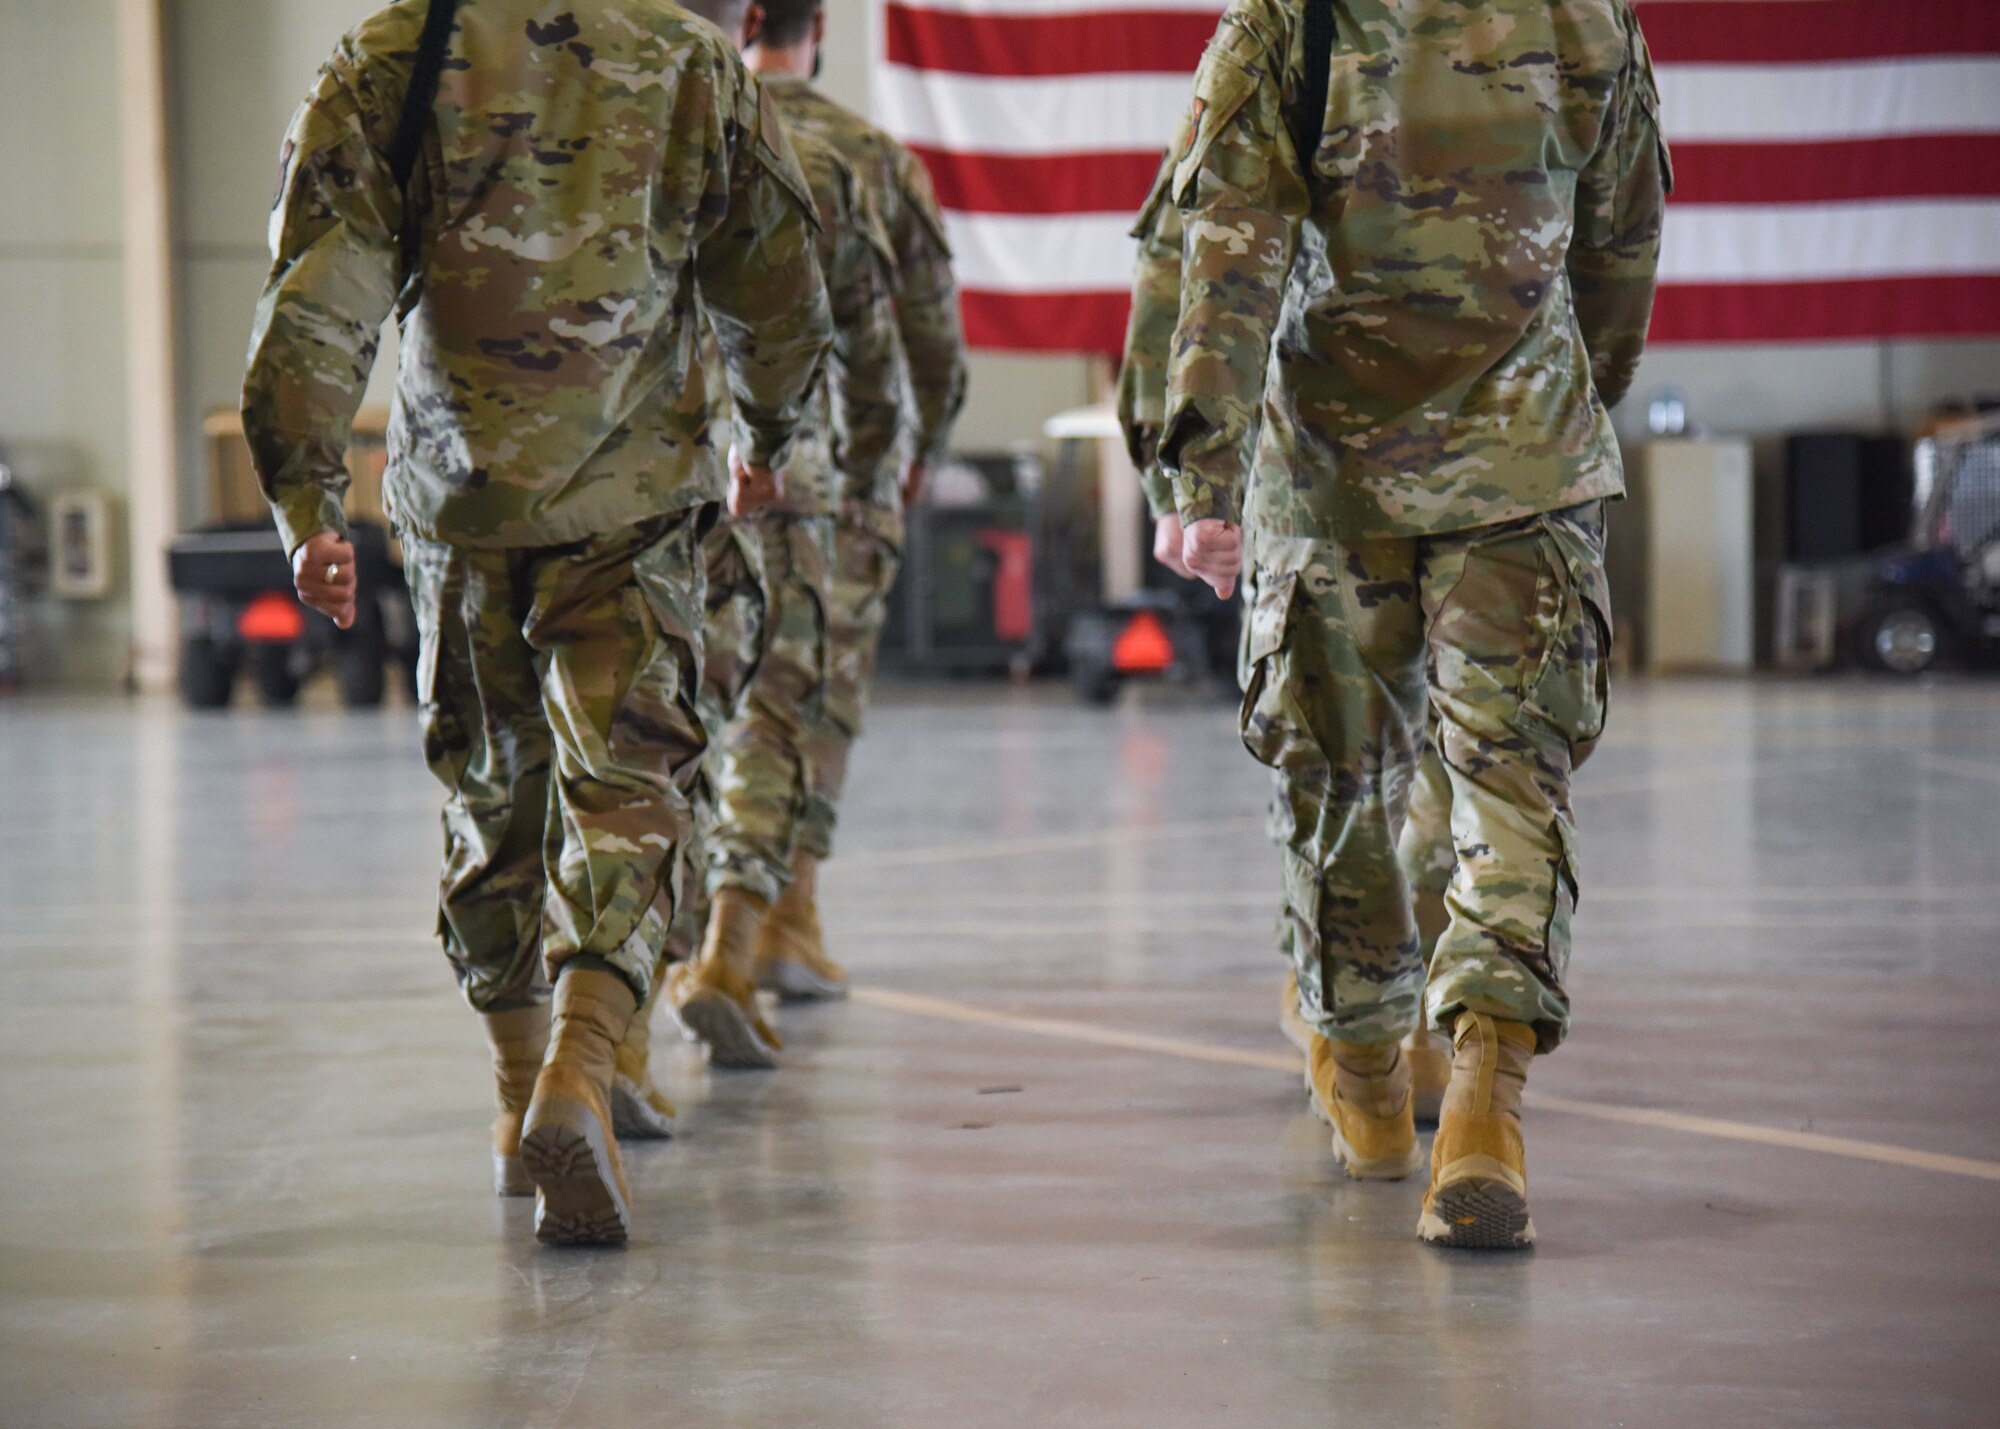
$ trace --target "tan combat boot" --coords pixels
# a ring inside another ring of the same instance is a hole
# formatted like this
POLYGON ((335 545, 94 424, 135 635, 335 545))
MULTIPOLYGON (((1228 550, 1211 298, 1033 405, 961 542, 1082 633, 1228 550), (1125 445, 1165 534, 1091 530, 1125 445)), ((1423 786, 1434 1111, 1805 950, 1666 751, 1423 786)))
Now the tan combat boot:
POLYGON ((1307 1053, 1307 1083, 1316 1113, 1333 1129, 1333 1151, 1351 1178, 1363 1180, 1399 1180, 1411 1174, 1423 1164, 1414 1126, 1409 1069, 1402 1056, 1400 1043, 1366 1044, 1335 1042, 1313 1033, 1307 1053))
POLYGON ((634 1014, 617 1048, 610 1100, 615 1132, 623 1140, 670 1138, 674 1134, 677 1110, 668 1098, 657 1089, 650 1075, 651 1014, 664 992, 663 979, 658 991, 634 1014))
POLYGON ((1419 1026, 1403 1041, 1404 1055, 1411 1069, 1414 1118, 1419 1125, 1434 1125, 1439 1117, 1452 1066, 1450 1045, 1443 1036, 1429 1029, 1428 1024, 1420 1020, 1419 1026))
POLYGON ((743 889, 725 888, 715 894, 700 956, 693 965, 676 965, 669 974, 666 993, 676 1020, 688 1037, 707 1045, 713 1065, 737 1069, 773 1068, 783 1041, 762 1016, 751 971, 758 933, 769 904, 743 889))
POLYGON ((496 1193, 503 1197, 527 1196, 534 1193, 534 1185, 521 1163, 522 1125, 550 1039, 551 1013, 546 1003, 482 1016, 493 1058, 498 1112, 492 1126, 493 1162, 496 1193))
POLYGON ((1534 1029, 1527 1024, 1497 1019, 1483 1013, 1463 1012, 1456 1023, 1454 1063, 1432 1152, 1432 1176, 1417 1230, 1425 1241, 1454 1247, 1507 1249, 1529 1246, 1535 1237, 1527 1201, 1524 1146, 1518 1117, 1528 1063, 1538 1042, 1534 1029))
POLYGON ((825 952, 823 934, 816 906, 816 857, 801 850, 794 859, 793 880, 762 922, 757 946, 756 969, 758 986, 777 993, 781 1001, 812 1001, 845 998, 848 991, 848 974, 844 967, 825 952))
POLYGON ((555 988, 552 1040, 526 1115, 521 1147, 522 1162, 537 1188, 537 1239, 550 1244, 621 1244, 627 1239, 631 1220, 630 1193, 624 1177, 609 1106, 617 1050, 637 1009, 638 998, 622 977, 604 970, 570 967, 561 972, 555 988))
POLYGON ((1287 971, 1281 991, 1279 1026, 1282 1036, 1303 1054, 1309 1054, 1313 1029, 1305 1020, 1300 1010, 1298 981, 1296 968, 1287 971))

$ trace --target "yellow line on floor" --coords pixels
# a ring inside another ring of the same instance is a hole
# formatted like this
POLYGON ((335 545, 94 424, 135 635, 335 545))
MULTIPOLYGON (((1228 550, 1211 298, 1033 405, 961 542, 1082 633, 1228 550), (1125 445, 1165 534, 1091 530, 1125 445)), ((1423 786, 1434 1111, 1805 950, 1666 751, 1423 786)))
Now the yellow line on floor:
MULTIPOLYGON (((1601 1120, 2000 1182, 2000 1163, 1810 1132, 1800 1132, 1676 1112, 1590 1101, 1529 1091, 1525 1099, 1532 1108, 1601 1120)), ((850 995, 860 1002, 917 1017, 1000 1028, 1031 1034, 1185 1059, 1300 1074, 1301 1064, 1297 1054, 1253 1051, 1127 1031, 1074 1020, 1021 1016, 960 1002, 878 988, 856 988, 850 995)))
POLYGON ((1299 1057, 1239 1049, 1127 1031, 1061 1019, 1035 1018, 993 1011, 963 1003, 876 988, 855 988, 850 995, 856 1000, 923 1018, 1005 1028, 1037 1035, 1095 1044, 1186 1059, 1300 1073, 1299 1057))

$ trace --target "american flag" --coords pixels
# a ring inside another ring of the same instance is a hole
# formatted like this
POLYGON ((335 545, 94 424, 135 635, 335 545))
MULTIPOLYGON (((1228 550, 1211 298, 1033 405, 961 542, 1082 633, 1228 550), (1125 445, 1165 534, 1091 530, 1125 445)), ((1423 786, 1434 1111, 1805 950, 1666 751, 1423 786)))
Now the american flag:
MULTIPOLYGON (((2000 334, 2000 0, 1640 0, 1637 8, 1654 55, 1679 184, 1669 216, 1653 338, 1665 342, 1775 342, 2000 334)), ((877 0, 875 99, 878 120, 921 155, 934 177, 956 252, 967 336, 987 350, 1115 352, 1122 342, 1133 250, 1127 231, 1189 95, 1191 75, 1223 7, 1214 0, 877 0)))

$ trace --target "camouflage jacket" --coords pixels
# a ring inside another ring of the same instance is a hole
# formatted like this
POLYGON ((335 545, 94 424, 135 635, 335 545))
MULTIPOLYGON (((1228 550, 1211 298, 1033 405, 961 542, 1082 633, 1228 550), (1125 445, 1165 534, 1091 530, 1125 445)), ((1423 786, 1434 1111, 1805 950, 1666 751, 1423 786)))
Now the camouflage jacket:
POLYGON ((341 529, 342 455, 386 315, 399 310, 403 343, 384 494, 394 521, 421 537, 477 548, 561 544, 719 496, 723 477, 698 358, 697 298, 721 340, 738 419, 735 441, 757 463, 782 457, 831 335, 827 300, 813 252, 812 200, 775 113, 722 37, 677 8, 578 0, 544 21, 545 7, 513 3, 462 5, 410 199, 424 216, 421 252, 412 266, 401 249, 405 202, 387 163, 428 5, 402 0, 374 14, 341 42, 291 126, 271 233, 275 263, 257 311, 244 394, 245 430, 288 548, 323 529, 341 529))
MULTIPOLYGON (((891 459, 898 435, 903 384, 889 280, 891 261, 888 241, 852 166, 834 149, 809 132, 799 132, 786 120, 787 133, 806 177, 820 221, 814 249, 826 283, 835 328, 828 361, 783 467, 784 497, 776 510, 798 515, 831 515, 847 502, 870 502, 883 484, 895 489, 891 459)), ((705 344, 705 360, 712 374, 721 368, 719 343, 705 344)), ((726 417, 727 392, 712 380, 710 390, 719 396, 726 417)))
POLYGON ((1179 211, 1171 201, 1171 182, 1181 145, 1178 140, 1166 153, 1152 189, 1130 235, 1138 241, 1127 333, 1115 399, 1117 416, 1152 515, 1156 518, 1175 510, 1170 481, 1158 465, 1158 442, 1165 415, 1168 358, 1180 308, 1183 231, 1179 211))
POLYGON ((1351 538, 1434 534, 1514 519, 1622 492, 1622 470, 1605 408, 1629 385, 1649 320, 1665 196, 1671 183, 1648 52, 1627 0, 1491 0, 1473 9, 1443 0, 1340 0, 1321 139, 1306 166, 1292 137, 1313 127, 1302 113, 1303 0, 1234 0, 1199 67, 1188 136, 1172 182, 1186 229, 1182 299, 1161 449, 1182 519, 1238 519, 1261 405, 1265 447, 1289 458, 1261 470, 1260 515, 1273 534, 1351 538))
MULTIPOLYGON (((804 79, 772 74, 763 83, 794 133, 811 133, 827 142, 854 166, 887 235, 893 257, 893 297, 898 333, 906 364, 910 459, 925 465, 937 464, 948 454, 951 430, 964 400, 966 384, 964 349, 949 245, 928 175, 918 160, 896 140, 817 91, 804 79)), ((873 505, 900 508, 900 498, 890 472, 878 486, 873 505)))

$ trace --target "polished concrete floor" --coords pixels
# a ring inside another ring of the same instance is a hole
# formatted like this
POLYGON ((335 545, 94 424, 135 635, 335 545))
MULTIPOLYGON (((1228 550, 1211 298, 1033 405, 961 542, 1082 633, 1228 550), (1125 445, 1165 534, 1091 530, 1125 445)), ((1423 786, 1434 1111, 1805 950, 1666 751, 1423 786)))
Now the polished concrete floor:
POLYGON ((1272 1025, 1280 966, 1268 948, 1276 878, 1260 829, 1265 786, 1216 704, 1158 694, 1107 713, 1073 708, 1059 693, 962 685, 892 690, 859 757, 842 855, 825 876, 828 922, 866 997, 785 1017, 791 1053, 775 1075, 713 1075, 662 1041, 684 1136, 631 1151, 640 1221, 624 1253, 538 1250, 525 1206, 488 1193, 481 1039, 428 939, 437 804, 406 710, 188 717, 167 704, 0 702, 0 1425, 14 1426, 1007 1426, 1897 1426, 1995 1423, 2000 1287, 2000 685, 1632 684, 1620 689, 1611 737, 1579 787, 1587 850, 1571 1044, 1536 1067, 1529 1127, 1539 1248, 1522 1256, 1449 1255, 1412 1239, 1420 1186, 1345 1183, 1272 1025))

